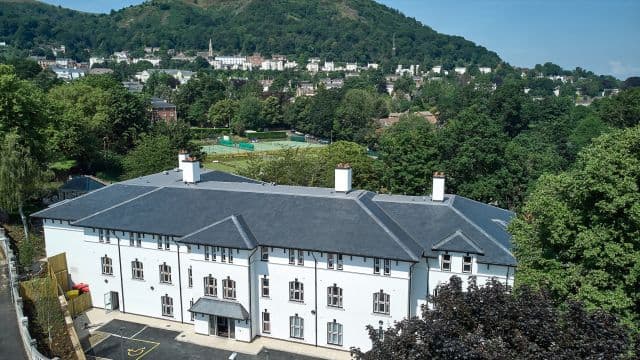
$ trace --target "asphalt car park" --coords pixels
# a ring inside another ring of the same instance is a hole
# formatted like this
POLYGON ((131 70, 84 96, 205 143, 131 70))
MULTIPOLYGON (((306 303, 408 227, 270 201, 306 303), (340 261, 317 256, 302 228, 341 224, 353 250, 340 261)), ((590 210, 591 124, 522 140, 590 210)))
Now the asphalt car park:
MULTIPOLYGON (((203 360, 218 359, 229 359, 233 352, 225 350, 183 342, 176 340, 181 332, 159 328, 149 327, 143 324, 114 319, 95 330, 107 333, 107 337, 85 352, 88 359, 105 360, 164 360, 187 359, 203 360)), ((237 353, 235 360, 283 360, 287 359, 300 360, 317 360, 311 357, 269 349, 264 349, 256 355, 237 353)))

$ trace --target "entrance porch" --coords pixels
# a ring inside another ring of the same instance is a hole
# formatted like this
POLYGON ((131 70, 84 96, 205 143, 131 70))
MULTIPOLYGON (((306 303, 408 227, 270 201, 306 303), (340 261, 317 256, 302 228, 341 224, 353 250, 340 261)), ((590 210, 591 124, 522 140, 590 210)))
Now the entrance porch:
POLYGON ((189 311, 194 314, 194 318, 195 332, 201 334, 245 341, 251 341, 249 314, 240 303, 233 301, 222 300, 215 298, 201 297, 192 306, 189 311))

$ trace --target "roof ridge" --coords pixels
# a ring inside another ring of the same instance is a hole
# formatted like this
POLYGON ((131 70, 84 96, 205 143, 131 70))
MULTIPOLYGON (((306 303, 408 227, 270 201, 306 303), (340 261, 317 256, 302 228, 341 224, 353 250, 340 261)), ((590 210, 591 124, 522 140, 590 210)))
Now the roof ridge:
POLYGON ((449 207, 455 212, 463 219, 474 227, 484 235, 501 249, 514 259, 516 258, 513 253, 488 233, 480 226, 471 220, 458 209, 451 204, 449 207))
POLYGON ((438 243, 433 245, 431 249, 437 249, 442 246, 446 244, 452 240, 457 236, 459 236, 467 243, 480 253, 483 254, 484 252, 482 248, 472 240, 468 237, 459 229, 457 229, 457 230, 446 238, 442 240, 438 243))
MULTIPOLYGON (((375 215, 367 205, 361 200, 366 199, 373 205, 377 207, 390 221, 394 223, 403 231, 401 226, 370 198, 373 194, 367 191, 363 191, 356 196, 355 201, 365 212, 370 217, 393 239, 395 243, 399 245, 407 254, 415 260, 419 260, 421 255, 416 254, 401 240, 399 236, 392 231, 382 220, 375 215)), ((417 248, 423 249, 409 234, 405 232, 406 236, 413 241, 417 248)))
MULTIPOLYGON (((234 215, 232 214, 222 219, 209 224, 190 233, 181 237, 180 236, 179 242, 181 238, 182 239, 192 236, 201 232, 209 229, 215 226, 225 222, 229 220, 233 221, 232 218, 234 215)), ((235 226, 235 221, 234 224, 235 226)))
POLYGON ((231 218, 248 248, 252 248, 257 247, 258 243, 255 237, 248 227, 244 219, 241 214, 236 215, 234 213, 231 218))
MULTIPOLYGON (((159 187, 154 189, 134 197, 99 211, 79 219, 73 221, 72 225, 76 223, 90 218, 123 205, 136 200, 143 197, 160 190, 164 188, 163 187, 159 187)), ((89 192, 92 193, 94 192, 89 192)))

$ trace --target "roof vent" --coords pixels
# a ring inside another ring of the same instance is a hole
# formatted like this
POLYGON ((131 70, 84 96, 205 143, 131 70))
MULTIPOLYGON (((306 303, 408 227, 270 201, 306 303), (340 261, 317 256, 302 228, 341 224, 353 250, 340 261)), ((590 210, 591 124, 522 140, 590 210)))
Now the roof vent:
POLYGON ((352 189, 352 170, 350 164, 346 163, 341 163, 336 165, 335 172, 335 191, 340 192, 349 193, 352 189))
POLYGON ((445 176, 444 172, 435 172, 433 176, 432 195, 432 201, 440 202, 444 201, 445 187, 445 176))

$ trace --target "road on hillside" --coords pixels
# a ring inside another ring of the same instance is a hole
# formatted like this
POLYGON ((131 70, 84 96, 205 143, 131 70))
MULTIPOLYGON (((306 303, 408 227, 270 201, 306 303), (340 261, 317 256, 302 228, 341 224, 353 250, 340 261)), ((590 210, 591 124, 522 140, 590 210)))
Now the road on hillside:
POLYGON ((10 355, 10 359, 27 359, 19 332, 15 309, 12 302, 8 271, 8 265, 3 253, 0 250, 0 318, 3 322, 3 326, 0 326, 0 354, 10 355))

